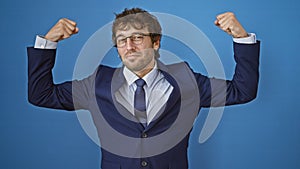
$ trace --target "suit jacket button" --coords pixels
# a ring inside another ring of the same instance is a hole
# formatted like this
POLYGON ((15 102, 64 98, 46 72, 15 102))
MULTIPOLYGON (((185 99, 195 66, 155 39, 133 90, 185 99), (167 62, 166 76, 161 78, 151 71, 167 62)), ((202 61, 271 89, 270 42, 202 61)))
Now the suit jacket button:
POLYGON ((149 164, 145 161, 142 161, 141 164, 142 167, 145 167, 149 164))
POLYGON ((147 138, 148 137, 147 133, 142 133, 142 138, 147 138))

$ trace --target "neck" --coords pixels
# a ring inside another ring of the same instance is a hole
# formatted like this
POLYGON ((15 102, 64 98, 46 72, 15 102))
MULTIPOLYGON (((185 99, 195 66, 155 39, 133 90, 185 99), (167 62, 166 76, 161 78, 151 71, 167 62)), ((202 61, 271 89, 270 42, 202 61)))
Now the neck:
POLYGON ((140 78, 142 78, 151 71, 152 71, 155 65, 155 60, 152 61, 154 62, 151 62, 148 66, 143 69, 139 71, 135 71, 134 73, 140 78))

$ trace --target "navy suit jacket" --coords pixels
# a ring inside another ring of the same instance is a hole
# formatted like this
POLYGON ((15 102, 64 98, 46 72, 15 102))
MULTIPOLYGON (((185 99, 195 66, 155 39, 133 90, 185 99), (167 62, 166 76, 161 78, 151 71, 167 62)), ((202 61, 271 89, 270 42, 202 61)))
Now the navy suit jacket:
POLYGON ((169 99, 151 123, 145 128, 131 115, 120 101, 123 98, 118 98, 117 92, 125 81, 122 71, 123 68, 114 68, 102 65, 90 76, 84 79, 69 81, 59 84, 53 84, 52 70, 55 60, 56 50, 35 49, 31 47, 27 49, 28 53, 28 96, 29 102, 35 105, 44 107, 67 110, 86 109, 90 111, 101 143, 102 157, 101 167, 104 169, 136 169, 140 168, 163 169, 188 169, 188 164, 187 155, 188 141, 193 122, 197 115, 201 107, 220 106, 238 104, 249 102, 256 97, 259 75, 259 55, 260 41, 255 44, 240 44, 234 43, 234 56, 236 63, 235 73, 232 80, 225 80, 206 77, 198 73, 193 72, 186 62, 169 65, 165 65, 158 60, 158 66, 168 82, 174 87, 169 99))

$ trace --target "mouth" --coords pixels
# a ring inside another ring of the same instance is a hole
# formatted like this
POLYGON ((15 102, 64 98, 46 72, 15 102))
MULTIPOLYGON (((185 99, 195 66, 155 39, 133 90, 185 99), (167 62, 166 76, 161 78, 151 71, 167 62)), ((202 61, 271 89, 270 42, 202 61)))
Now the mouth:
POLYGON ((134 59, 139 57, 141 56, 137 53, 129 53, 131 54, 127 54, 125 57, 128 59, 134 59))

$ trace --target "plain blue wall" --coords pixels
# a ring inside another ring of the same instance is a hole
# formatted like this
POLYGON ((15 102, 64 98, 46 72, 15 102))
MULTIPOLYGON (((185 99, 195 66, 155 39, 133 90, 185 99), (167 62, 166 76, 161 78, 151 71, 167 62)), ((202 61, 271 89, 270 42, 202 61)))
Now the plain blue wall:
POLYGON ((27 70, 26 47, 33 45, 36 34, 45 34, 52 25, 61 17, 68 17, 78 22, 81 33, 59 44, 59 56, 54 70, 56 83, 71 79, 76 59, 83 45, 92 34, 105 24, 112 20, 115 12, 119 12, 126 7, 142 7, 150 11, 168 13, 184 18, 195 25, 205 33, 212 42, 217 50, 225 67, 226 76, 231 77, 234 65, 232 57, 232 45, 231 38, 214 26, 213 22, 216 15, 225 11, 234 11, 242 23, 249 32, 255 32, 262 42, 261 49, 261 73, 258 96, 256 100, 246 105, 226 107, 221 123, 213 136, 203 144, 198 144, 198 138, 203 120, 208 110, 202 110, 191 137, 189 156, 191 169, 300 169, 300 115, 298 98, 300 82, 299 78, 300 68, 299 46, 300 30, 299 18, 300 2, 295 0, 281 1, 269 1, 255 0, 251 1, 235 0, 218 1, 204 0, 182 1, 166 0, 112 0, 108 1, 92 0, 55 0, 41 1, 4 0, 0 1, 1 33, 0 44, 1 52, 0 73, 2 78, 0 92, 1 99, 0 124, 0 169, 97 169, 100 163, 99 149, 83 131, 78 121, 75 113, 34 107, 27 102, 27 70))

